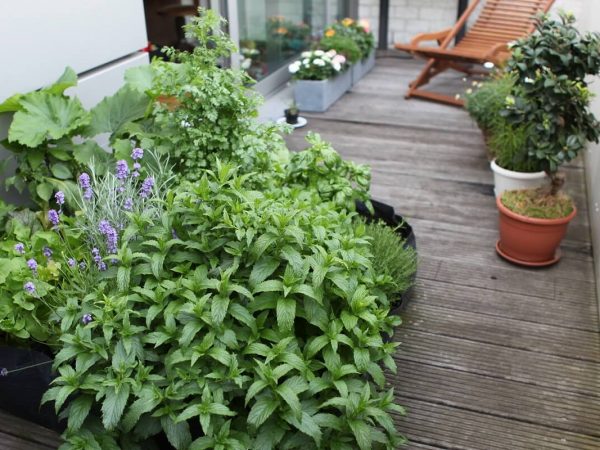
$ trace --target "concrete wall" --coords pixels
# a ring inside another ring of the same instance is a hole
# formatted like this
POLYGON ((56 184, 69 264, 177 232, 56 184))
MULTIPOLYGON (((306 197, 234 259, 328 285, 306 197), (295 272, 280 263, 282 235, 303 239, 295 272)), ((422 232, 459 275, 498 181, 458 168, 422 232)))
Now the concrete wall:
MULTIPOLYGON (((456 22, 457 16, 458 0, 390 0, 388 36, 388 42, 391 46, 396 42, 407 43, 417 33, 438 31, 451 26, 456 22)), ((369 20, 376 37, 378 37, 379 21, 379 8, 380 0, 359 0, 359 18, 369 20)), ((598 3, 598 0, 556 0, 553 10, 564 9, 574 12, 578 18, 583 14, 583 7, 585 2, 598 3)))

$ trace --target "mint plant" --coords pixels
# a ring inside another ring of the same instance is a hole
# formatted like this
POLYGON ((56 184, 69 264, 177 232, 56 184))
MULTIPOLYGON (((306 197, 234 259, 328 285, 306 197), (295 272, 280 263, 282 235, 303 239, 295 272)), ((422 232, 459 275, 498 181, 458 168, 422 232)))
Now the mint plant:
POLYGON ((246 187, 247 176, 236 176, 232 166, 216 162, 217 170, 204 175, 198 184, 165 195, 160 203, 163 214, 151 220, 136 212, 120 235, 115 265, 103 272, 94 270, 93 287, 80 300, 67 299, 57 313, 62 319, 62 349, 54 360, 60 375, 45 397, 68 415, 65 449, 88 446, 134 448, 162 431, 176 449, 211 448, 220 444, 228 448, 270 449, 275 448, 396 448, 403 439, 396 433, 389 412, 403 412, 394 402, 392 392, 383 390, 385 382, 380 362, 394 371, 393 351, 396 345, 381 340, 400 320, 389 313, 386 295, 369 287, 378 283, 372 277, 368 241, 355 235, 352 214, 338 211, 332 202, 323 202, 311 192, 298 191, 286 199, 276 193, 253 191, 246 187))

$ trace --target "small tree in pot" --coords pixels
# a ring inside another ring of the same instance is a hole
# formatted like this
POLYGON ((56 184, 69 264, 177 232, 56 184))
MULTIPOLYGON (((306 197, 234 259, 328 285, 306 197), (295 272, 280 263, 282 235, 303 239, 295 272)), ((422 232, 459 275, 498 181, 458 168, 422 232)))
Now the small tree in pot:
POLYGON ((600 71, 600 35, 596 33, 581 34, 574 26, 575 18, 570 14, 560 13, 560 20, 554 20, 546 16, 540 16, 535 33, 513 45, 513 56, 506 67, 516 78, 515 88, 506 100, 506 107, 501 113, 512 125, 529 127, 531 131, 527 135, 522 157, 534 162, 549 175, 552 184, 547 188, 527 191, 513 191, 504 193, 497 201, 501 214, 501 238, 497 246, 499 253, 515 262, 530 265, 545 265, 557 262, 558 256, 555 251, 565 233, 569 221, 575 216, 576 210, 571 199, 558 193, 564 182, 564 176, 558 173, 558 168, 564 163, 573 160, 589 141, 597 142, 600 134, 598 122, 589 109, 590 95, 585 79, 586 75, 597 75, 600 71), (531 235, 525 237, 521 234, 526 227, 514 225, 518 222, 525 222, 532 226, 531 235), (539 226, 546 227, 543 236, 539 232, 539 226), (548 226, 554 227, 556 233, 548 233, 548 226), (548 246, 544 251, 539 251, 542 245, 548 246), (536 248, 526 249, 534 244, 536 248), (527 256, 532 252, 538 255, 527 256))

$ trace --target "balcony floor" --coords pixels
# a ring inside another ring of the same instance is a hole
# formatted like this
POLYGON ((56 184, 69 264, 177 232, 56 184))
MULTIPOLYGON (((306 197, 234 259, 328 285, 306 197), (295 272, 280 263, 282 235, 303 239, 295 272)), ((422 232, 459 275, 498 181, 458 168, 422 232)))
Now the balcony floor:
MULTIPOLYGON (((373 71, 324 114, 306 114, 310 124, 287 139, 293 149, 305 148, 303 138, 307 131, 319 132, 346 158, 372 166, 372 196, 393 205, 415 228, 420 258, 416 293, 394 338, 402 343, 397 354, 398 374, 387 377, 409 415, 397 418, 398 428, 410 439, 409 449, 570 449, 600 449, 600 338, 583 171, 579 163, 566 168, 568 191, 575 197, 579 211, 562 246, 562 262, 548 269, 524 269, 507 263, 496 255, 497 215, 492 189, 493 180, 480 132, 463 109, 403 97, 408 82, 415 77, 423 62, 388 57, 379 58, 373 71)), ((458 73, 440 75, 436 89, 454 95, 469 87, 458 73)))

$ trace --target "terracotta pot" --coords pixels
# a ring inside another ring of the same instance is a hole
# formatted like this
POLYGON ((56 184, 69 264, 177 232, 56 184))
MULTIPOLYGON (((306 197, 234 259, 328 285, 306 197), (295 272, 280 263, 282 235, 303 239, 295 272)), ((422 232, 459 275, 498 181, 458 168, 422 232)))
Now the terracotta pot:
POLYGON ((174 96, 161 95, 156 98, 157 102, 162 104, 166 106, 169 111, 173 111, 177 109, 181 104, 181 102, 174 96))
POLYGON ((560 259, 559 245, 566 233, 569 222, 575 217, 577 211, 575 207, 569 216, 557 219, 549 219, 531 218, 514 213, 503 205, 499 196, 496 201, 499 212, 499 224, 500 238, 496 245, 497 252, 504 258, 514 263, 527 266, 538 267, 554 264, 560 259))

